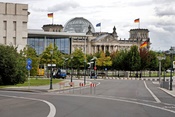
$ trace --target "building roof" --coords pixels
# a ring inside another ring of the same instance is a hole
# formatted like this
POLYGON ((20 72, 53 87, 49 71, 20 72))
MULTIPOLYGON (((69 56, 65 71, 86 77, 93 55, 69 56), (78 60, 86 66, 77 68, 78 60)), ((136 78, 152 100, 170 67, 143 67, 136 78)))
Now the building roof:
POLYGON ((90 25, 92 33, 93 32, 95 32, 94 26, 91 24, 91 22, 86 19, 82 17, 76 17, 70 20, 64 25, 64 29, 62 29, 66 32, 82 33, 84 33, 88 32, 88 29, 89 25, 90 25))
POLYGON ((28 37, 42 37, 46 36, 53 37, 69 37, 67 38, 74 37, 86 37, 89 36, 85 34, 87 33, 77 33, 63 32, 47 32, 42 30, 36 29, 28 29, 28 37))

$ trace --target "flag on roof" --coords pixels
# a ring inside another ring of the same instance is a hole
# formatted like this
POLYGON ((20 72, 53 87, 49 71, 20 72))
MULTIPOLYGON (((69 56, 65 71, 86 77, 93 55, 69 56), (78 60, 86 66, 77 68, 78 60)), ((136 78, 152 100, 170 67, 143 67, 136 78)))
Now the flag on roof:
POLYGON ((139 23, 140 21, 139 17, 138 19, 136 19, 135 18, 134 23, 139 23))
POLYGON ((101 25, 101 23, 99 23, 95 25, 97 26, 95 27, 100 27, 101 25))
POLYGON ((53 18, 53 13, 48 13, 48 17, 51 18, 53 18))

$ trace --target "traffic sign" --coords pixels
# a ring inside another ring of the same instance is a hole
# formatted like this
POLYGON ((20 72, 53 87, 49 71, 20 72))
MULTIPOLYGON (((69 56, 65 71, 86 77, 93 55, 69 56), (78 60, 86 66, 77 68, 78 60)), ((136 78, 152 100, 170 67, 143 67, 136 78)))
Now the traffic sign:
POLYGON ((27 70, 31 70, 32 68, 31 63, 32 65, 32 61, 29 57, 26 62, 27 63, 26 68, 27 70))
POLYGON ((32 66, 30 65, 28 65, 26 66, 27 70, 31 70, 32 68, 32 66))
POLYGON ((95 70, 98 68, 95 66, 94 69, 95 70))
POLYGON ((27 65, 31 65, 32 61, 29 57, 27 60, 27 65))

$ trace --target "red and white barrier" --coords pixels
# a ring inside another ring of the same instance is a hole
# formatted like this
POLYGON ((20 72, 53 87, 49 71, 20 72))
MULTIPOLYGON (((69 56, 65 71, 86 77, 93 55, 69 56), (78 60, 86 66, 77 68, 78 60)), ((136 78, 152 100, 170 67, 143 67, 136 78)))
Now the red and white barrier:
POLYGON ((84 87, 86 85, 83 83, 79 83, 80 88, 81 87, 84 87))
POLYGON ((95 83, 91 83, 90 86, 91 87, 96 87, 96 84, 95 83))

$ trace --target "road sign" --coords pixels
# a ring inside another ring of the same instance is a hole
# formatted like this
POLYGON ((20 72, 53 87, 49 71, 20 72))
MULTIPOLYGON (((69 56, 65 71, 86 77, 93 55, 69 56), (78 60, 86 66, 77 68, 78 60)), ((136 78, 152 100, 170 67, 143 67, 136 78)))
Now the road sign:
POLYGON ((29 57, 27 60, 27 65, 31 65, 32 61, 29 57))
POLYGON ((31 70, 32 68, 31 63, 32 65, 32 61, 29 57, 26 62, 27 63, 26 68, 27 70, 31 70))
POLYGON ((31 70, 32 68, 32 66, 30 65, 28 65, 26 66, 27 70, 31 70))
POLYGON ((94 69, 95 70, 98 68, 95 66, 94 69))

